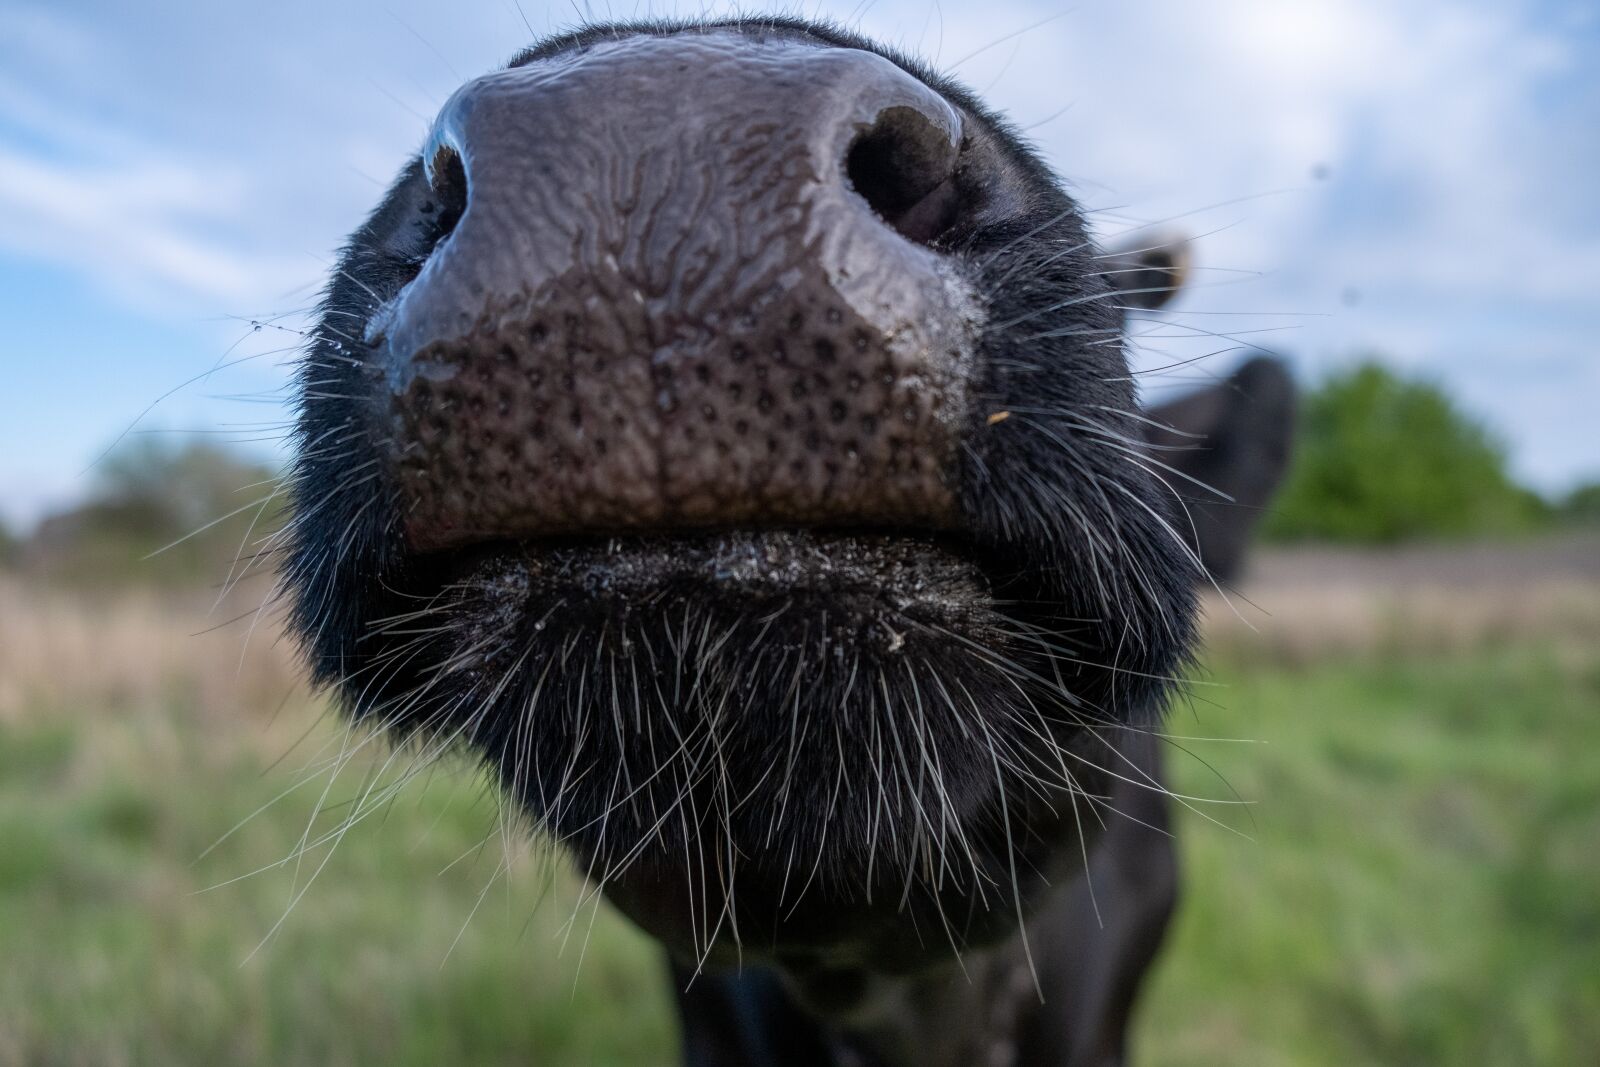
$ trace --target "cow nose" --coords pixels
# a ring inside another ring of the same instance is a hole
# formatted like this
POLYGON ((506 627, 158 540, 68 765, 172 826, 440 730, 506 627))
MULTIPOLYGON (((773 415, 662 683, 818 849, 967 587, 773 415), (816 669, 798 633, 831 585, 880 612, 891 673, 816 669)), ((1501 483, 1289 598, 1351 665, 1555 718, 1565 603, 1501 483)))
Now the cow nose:
POLYGON ((881 57, 857 50, 760 55, 750 62, 745 43, 716 41, 641 41, 602 62, 594 78, 576 78, 563 69, 510 70, 478 79, 457 91, 434 126, 423 159, 426 176, 442 206, 448 229, 466 210, 475 185, 506 182, 512 191, 526 189, 532 165, 540 177, 559 177, 567 167, 548 157, 556 145, 612 155, 608 163, 621 166, 674 145, 686 165, 695 138, 713 130, 729 138, 778 136, 788 143, 790 165, 808 168, 819 180, 843 180, 889 225, 914 240, 926 242, 938 236, 954 208, 953 176, 959 149, 960 119, 943 99, 881 57), (544 116, 561 127, 560 137, 532 122, 526 109, 558 107, 563 102, 572 109, 544 116), (607 146, 599 137, 573 138, 582 128, 626 139, 607 146), (603 77, 600 97, 579 98, 603 77), (747 130, 729 127, 743 119, 747 130))
POLYGON ((392 461, 412 546, 425 549, 491 538, 680 527, 787 524, 948 524, 952 518, 951 470, 964 408, 973 311, 935 243, 960 212, 961 119, 950 103, 875 53, 729 34, 629 38, 476 79, 443 107, 422 157, 441 237, 417 277, 373 318, 367 334, 384 377, 392 461))

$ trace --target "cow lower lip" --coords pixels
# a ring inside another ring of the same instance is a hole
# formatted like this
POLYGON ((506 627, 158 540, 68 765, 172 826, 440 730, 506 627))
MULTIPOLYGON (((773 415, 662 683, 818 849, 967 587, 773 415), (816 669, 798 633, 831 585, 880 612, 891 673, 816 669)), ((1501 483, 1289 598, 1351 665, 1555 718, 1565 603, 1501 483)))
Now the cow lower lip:
POLYGON ((909 611, 953 622, 992 599, 986 574, 967 547, 951 537, 899 531, 846 532, 799 529, 767 529, 549 539, 489 543, 454 552, 450 568, 456 581, 470 585, 511 583, 518 588, 506 592, 528 600, 571 599, 639 605, 667 592, 739 597, 757 603, 813 593, 820 597, 873 603, 890 612, 909 611))

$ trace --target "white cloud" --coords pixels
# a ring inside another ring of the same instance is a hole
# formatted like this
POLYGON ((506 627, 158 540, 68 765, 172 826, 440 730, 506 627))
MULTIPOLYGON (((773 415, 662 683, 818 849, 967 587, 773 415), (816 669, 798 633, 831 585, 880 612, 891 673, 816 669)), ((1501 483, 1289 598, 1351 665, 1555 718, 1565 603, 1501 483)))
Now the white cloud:
MULTIPOLYGON (((1121 209, 1097 217, 1100 229, 1228 203, 1185 220, 1202 239, 1201 265, 1263 271, 1263 277, 1216 273, 1183 304, 1184 311, 1316 312, 1317 316, 1178 317, 1204 328, 1254 330, 1293 321, 1296 332, 1249 336, 1296 352, 1312 367, 1368 344, 1456 383, 1520 443, 1528 468, 1547 484, 1600 463, 1562 428, 1595 380, 1572 369, 1528 377, 1523 357, 1556 353, 1555 367, 1582 367, 1600 333, 1592 288, 1600 273, 1600 220, 1591 175, 1600 169, 1600 48, 1592 31, 1573 32, 1586 7, 1482 0, 1097 0, 1041 24, 1058 6, 1018 1, 960 7, 926 0, 881 0, 861 17, 865 31, 952 61, 1011 32, 1025 31, 963 63, 957 73, 1024 125, 1073 106, 1029 133, 1090 205, 1121 209), (1341 304, 1347 288, 1361 291, 1358 306, 1341 304)), ((157 315, 267 310, 323 271, 319 266, 421 139, 423 120, 458 80, 499 63, 528 37, 514 8, 497 0, 447 11, 419 0, 304 9, 214 8, 150 12, 89 4, 80 14, 14 3, 0 17, 0 246, 84 272, 120 300, 157 315)), ((570 6, 521 1, 536 31, 571 22, 570 6)), ((1166 346, 1181 355, 1214 340, 1166 346)))
POLYGON ((229 220, 244 201, 244 185, 236 175, 145 161, 92 165, 60 163, 0 150, 0 242, 14 250, 87 272, 127 298, 148 306, 246 306, 263 292, 287 287, 283 263, 262 260, 234 242, 204 236, 205 226, 229 220))

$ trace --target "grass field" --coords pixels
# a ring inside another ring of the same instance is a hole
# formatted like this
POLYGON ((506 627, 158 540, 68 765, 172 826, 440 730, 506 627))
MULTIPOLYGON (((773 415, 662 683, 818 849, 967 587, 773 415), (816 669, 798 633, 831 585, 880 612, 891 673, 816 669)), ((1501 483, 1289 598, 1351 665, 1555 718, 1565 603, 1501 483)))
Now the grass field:
MULTIPOLYGON (((671 1064, 674 1024, 654 951, 620 919, 579 899, 571 880, 503 831, 492 795, 469 767, 446 763, 373 804, 405 771, 378 743, 361 748, 333 786, 319 770, 351 740, 293 685, 287 656, 263 633, 241 660, 238 632, 193 638, 195 606, 153 598, 93 606, 10 585, 0 594, 0 1064, 671 1064), (316 843, 353 811, 370 812, 337 841, 316 843)), ((1191 704, 1175 712, 1173 734, 1248 740, 1185 742, 1169 762, 1181 792, 1252 800, 1250 807, 1204 807, 1228 828, 1186 814, 1181 827, 1187 897, 1138 1024, 1138 1064, 1586 1064, 1600 1062, 1600 584, 1522 579, 1516 591, 1377 596, 1343 584, 1324 613, 1305 607, 1245 626, 1216 611, 1213 658, 1191 704)))

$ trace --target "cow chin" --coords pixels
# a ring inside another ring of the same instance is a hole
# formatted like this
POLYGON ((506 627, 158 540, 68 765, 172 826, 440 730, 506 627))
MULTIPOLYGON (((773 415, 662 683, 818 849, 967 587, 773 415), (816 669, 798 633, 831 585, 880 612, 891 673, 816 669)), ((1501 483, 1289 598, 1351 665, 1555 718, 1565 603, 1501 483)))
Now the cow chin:
POLYGON ((663 941, 695 959, 735 953, 741 944, 785 958, 875 959, 878 966, 911 966, 1011 927, 1017 842, 1039 888, 1058 854, 1079 855, 1062 842, 1096 820, 1062 817, 1102 791, 1090 725, 1049 672, 1050 651, 1064 639, 1021 610, 996 559, 951 536, 772 530, 490 544, 433 559, 438 587, 426 627, 410 612, 402 628, 431 631, 429 683, 462 710, 449 721, 493 764, 513 802, 575 855, 584 874, 663 941), (909 918, 949 934, 920 944, 903 934, 909 918))

